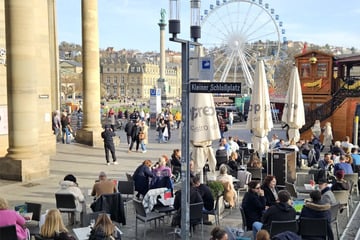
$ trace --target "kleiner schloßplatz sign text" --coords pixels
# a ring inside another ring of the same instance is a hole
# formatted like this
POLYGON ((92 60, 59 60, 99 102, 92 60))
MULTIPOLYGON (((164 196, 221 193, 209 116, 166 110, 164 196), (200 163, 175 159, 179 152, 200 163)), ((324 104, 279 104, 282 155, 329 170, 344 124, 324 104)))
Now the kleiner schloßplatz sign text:
POLYGON ((193 93, 241 93, 241 83, 229 83, 211 82, 190 82, 190 92, 193 93))

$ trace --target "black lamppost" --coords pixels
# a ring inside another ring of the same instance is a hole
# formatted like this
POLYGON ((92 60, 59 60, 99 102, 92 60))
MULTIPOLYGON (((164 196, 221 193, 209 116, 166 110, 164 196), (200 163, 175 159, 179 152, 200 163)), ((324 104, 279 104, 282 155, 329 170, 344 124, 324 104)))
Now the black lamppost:
POLYGON ((182 156, 181 160, 182 164, 181 171, 182 186, 181 195, 181 239, 189 239, 189 228, 190 230, 189 222, 190 216, 189 218, 190 197, 189 193, 190 181, 190 169, 189 164, 190 160, 189 143, 189 128, 190 126, 189 121, 190 117, 189 98, 190 91, 189 82, 189 75, 190 45, 195 46, 201 45, 196 41, 201 37, 200 20, 200 0, 190 0, 191 8, 191 21, 190 32, 192 41, 178 38, 177 36, 180 32, 180 17, 179 19, 180 0, 169 0, 170 5, 169 28, 169 33, 173 35, 169 40, 174 42, 181 43, 182 63, 182 93, 181 97, 182 107, 182 133, 181 148, 182 156))

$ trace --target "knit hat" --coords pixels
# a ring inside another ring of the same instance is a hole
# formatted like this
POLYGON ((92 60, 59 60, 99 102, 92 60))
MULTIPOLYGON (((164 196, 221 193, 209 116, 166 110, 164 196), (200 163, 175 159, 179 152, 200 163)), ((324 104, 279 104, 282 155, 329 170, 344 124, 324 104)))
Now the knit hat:
POLYGON ((101 171, 99 174, 99 177, 106 177, 107 176, 105 172, 101 171))
POLYGON ((336 171, 335 174, 336 178, 341 179, 343 179, 345 175, 345 171, 341 169, 340 169, 336 171))
POLYGON ((70 181, 76 183, 77 183, 77 180, 75 176, 71 174, 69 174, 64 177, 64 181, 70 181))

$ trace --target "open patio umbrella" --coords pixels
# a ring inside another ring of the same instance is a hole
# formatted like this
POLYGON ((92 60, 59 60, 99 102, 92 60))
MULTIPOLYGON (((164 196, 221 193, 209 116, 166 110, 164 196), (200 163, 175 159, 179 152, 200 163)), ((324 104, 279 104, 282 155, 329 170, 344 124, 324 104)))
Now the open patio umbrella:
POLYGON ((205 165, 207 160, 210 168, 210 171, 215 172, 216 160, 212 146, 212 141, 220 139, 220 133, 217 118, 215 107, 212 94, 204 93, 190 93, 190 100, 189 98, 190 106, 190 133, 189 135, 190 141, 193 146, 192 157, 194 160, 194 167, 197 172, 200 171, 202 174, 202 170, 205 165))
POLYGON ((305 119, 303 99, 302 94, 301 87, 298 70, 295 65, 292 69, 289 82, 288 90, 286 96, 284 108, 283 110, 282 121, 288 124, 289 128, 288 132, 289 140, 294 139, 296 143, 300 138, 299 130, 305 123, 305 119))
POLYGON ((266 153, 269 147, 269 142, 267 136, 269 131, 273 128, 273 124, 271 112, 269 95, 264 64, 262 60, 257 62, 255 71, 254 82, 252 89, 252 91, 247 122, 247 128, 253 131, 252 141, 254 149, 261 156, 266 153))

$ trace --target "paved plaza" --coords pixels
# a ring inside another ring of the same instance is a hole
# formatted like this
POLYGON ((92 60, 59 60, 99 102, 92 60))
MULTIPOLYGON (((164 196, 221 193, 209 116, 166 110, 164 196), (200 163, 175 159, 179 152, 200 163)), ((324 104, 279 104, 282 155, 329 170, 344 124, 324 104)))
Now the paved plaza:
MULTIPOLYGON (((8 199, 10 206, 21 204, 25 201, 41 203, 43 213, 46 209, 55 208, 55 198, 54 194, 59 188, 59 182, 67 174, 71 173, 75 175, 80 188, 83 189, 85 197, 89 189, 91 189, 100 171, 105 171, 109 178, 113 178, 121 180, 127 179, 125 173, 133 173, 136 167, 142 163, 144 159, 149 159, 155 162, 163 154, 170 156, 174 148, 181 148, 180 131, 176 130, 173 132, 172 139, 167 143, 158 144, 156 140, 156 132, 150 129, 148 149, 147 153, 135 152, 127 153, 127 147, 124 130, 118 132, 121 138, 121 142, 116 151, 119 165, 113 165, 107 166, 105 160, 103 146, 95 147, 89 147, 75 143, 69 144, 57 144, 57 151, 55 155, 51 157, 50 166, 50 176, 37 180, 29 182, 17 182, 0 180, 0 195, 8 199)), ((127 213, 127 224, 120 227, 124 234, 122 239, 135 239, 135 214, 133 208, 129 207, 127 213)), ((241 227, 241 217, 238 208, 230 210, 225 210, 224 216, 220 221, 222 227, 228 226, 241 227)), ((249 131, 245 129, 245 123, 238 123, 230 129, 226 136, 236 135, 245 140, 250 141, 251 135, 249 131)), ((147 233, 148 239, 163 239, 169 236, 162 236, 162 229, 155 229, 153 224, 147 233)), ((209 239, 211 230, 215 225, 204 225, 204 239, 209 239)), ((280 126, 276 126, 272 133, 276 133, 281 138, 285 138, 285 133, 280 126)), ((346 224, 346 214, 341 214, 340 225, 340 231, 342 232, 346 224)), ((165 234, 173 231, 169 219, 164 228, 165 234)), ((200 228, 197 228, 196 233, 192 239, 201 239, 200 228)), ((139 237, 143 235, 143 224, 141 223, 138 231, 139 237)), ((91 204, 92 198, 87 196, 87 204, 91 204)), ((216 147, 216 142, 212 145, 216 147)))

